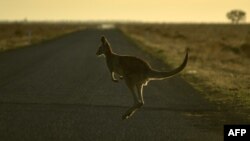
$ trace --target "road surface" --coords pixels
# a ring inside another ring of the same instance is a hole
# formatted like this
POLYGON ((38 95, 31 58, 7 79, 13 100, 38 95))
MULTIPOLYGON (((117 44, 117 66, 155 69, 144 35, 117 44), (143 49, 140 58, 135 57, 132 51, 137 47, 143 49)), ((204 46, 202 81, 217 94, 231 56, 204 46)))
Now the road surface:
POLYGON ((193 141, 211 141, 223 140, 222 134, 209 129, 212 124, 194 116, 193 112, 207 112, 212 111, 216 108, 207 102, 188 84, 178 76, 167 80, 150 82, 144 90, 145 105, 129 119, 124 121, 121 120, 122 115, 133 103, 132 95, 125 85, 123 81, 119 83, 113 83, 105 63, 104 58, 99 58, 95 56, 96 51, 99 44, 101 35, 105 35, 110 41, 114 51, 120 54, 136 55, 148 61, 155 69, 164 70, 168 70, 166 66, 137 48, 135 44, 124 36, 119 30, 113 29, 104 30, 92 29, 76 32, 57 39, 29 47, 6 52, 0 54, 0 140, 5 141, 19 141, 23 140, 38 141, 98 141, 100 140, 111 141, 115 140, 120 141, 182 141, 186 140, 193 141))

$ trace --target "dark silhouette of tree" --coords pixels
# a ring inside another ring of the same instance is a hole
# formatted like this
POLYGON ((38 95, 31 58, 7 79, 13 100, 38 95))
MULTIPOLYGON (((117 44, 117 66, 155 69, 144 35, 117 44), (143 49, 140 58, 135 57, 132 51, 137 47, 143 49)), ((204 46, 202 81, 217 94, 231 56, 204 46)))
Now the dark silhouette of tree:
POLYGON ((228 19, 232 21, 232 23, 237 24, 241 21, 245 21, 246 15, 246 13, 244 11, 240 10, 231 10, 231 11, 226 14, 228 15, 226 15, 228 19))

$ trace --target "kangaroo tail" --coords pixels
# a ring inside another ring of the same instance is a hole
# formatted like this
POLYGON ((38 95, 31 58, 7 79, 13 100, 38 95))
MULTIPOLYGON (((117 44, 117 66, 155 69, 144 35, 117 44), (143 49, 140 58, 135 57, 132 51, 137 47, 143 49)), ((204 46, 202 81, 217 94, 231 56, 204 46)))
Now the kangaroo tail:
POLYGON ((173 70, 168 72, 161 71, 151 70, 149 71, 148 75, 150 79, 154 80, 158 80, 167 78, 172 76, 182 71, 185 67, 187 63, 188 59, 188 50, 190 49, 186 49, 186 55, 181 65, 173 70))

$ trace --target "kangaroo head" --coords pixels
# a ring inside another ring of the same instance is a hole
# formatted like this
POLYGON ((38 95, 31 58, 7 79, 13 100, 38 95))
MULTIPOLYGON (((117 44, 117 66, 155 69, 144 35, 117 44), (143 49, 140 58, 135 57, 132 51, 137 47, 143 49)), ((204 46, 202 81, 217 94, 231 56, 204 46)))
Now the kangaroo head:
POLYGON ((111 51, 110 46, 107 40, 103 35, 101 38, 101 44, 98 49, 96 53, 97 56, 104 55, 105 55, 111 51))

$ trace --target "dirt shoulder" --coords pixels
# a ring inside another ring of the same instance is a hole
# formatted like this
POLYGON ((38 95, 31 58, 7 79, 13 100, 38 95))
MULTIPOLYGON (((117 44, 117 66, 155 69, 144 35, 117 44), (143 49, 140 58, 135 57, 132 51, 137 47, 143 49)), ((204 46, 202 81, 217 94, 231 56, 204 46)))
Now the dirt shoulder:
POLYGON ((214 102, 223 108, 233 110, 250 120, 249 109, 250 111, 250 73, 249 69, 250 63, 249 52, 250 44, 250 25, 228 25, 216 24, 212 25, 204 24, 139 24, 127 24, 125 25, 119 25, 120 30, 126 35, 137 43, 142 49, 173 67, 178 66, 181 62, 185 53, 186 48, 190 48, 190 55, 188 65, 181 75, 188 82, 205 96, 209 101, 214 102))

